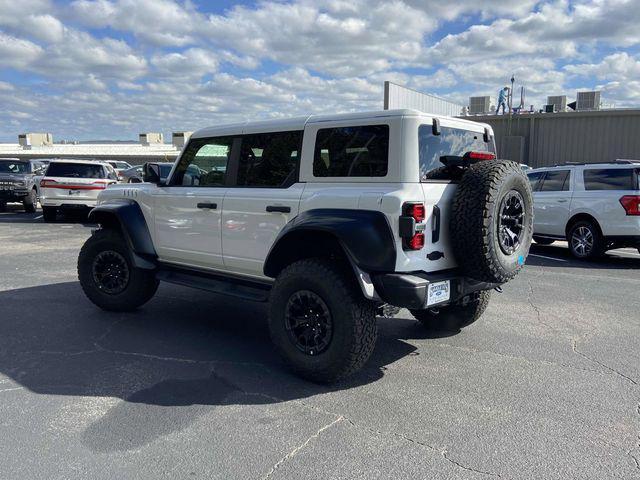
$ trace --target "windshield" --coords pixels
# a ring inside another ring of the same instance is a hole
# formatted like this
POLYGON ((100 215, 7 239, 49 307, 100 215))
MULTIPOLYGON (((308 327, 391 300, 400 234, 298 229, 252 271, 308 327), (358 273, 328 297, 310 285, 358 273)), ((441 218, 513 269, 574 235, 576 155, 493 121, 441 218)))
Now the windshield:
POLYGON ((110 165, 117 169, 125 169, 132 168, 130 167, 132 166, 125 162, 109 162, 110 165))
POLYGON ((16 173, 14 174, 30 173, 29 163, 25 162, 9 161, 0 161, 0 173, 16 173))
POLYGON ((46 175, 50 177, 62 177, 85 178, 105 178, 105 173, 103 167, 98 164, 66 163, 55 162, 49 165, 46 175))
POLYGON ((441 127, 441 135, 433 135, 433 129, 432 125, 421 125, 419 128, 419 152, 420 172, 421 180, 425 180, 428 173, 444 165, 440 161, 440 157, 448 155, 455 156, 463 156, 466 152, 473 151, 486 151, 495 153, 494 143, 492 139, 488 142, 484 142, 484 134, 479 132, 474 132, 462 129, 447 127, 441 127))

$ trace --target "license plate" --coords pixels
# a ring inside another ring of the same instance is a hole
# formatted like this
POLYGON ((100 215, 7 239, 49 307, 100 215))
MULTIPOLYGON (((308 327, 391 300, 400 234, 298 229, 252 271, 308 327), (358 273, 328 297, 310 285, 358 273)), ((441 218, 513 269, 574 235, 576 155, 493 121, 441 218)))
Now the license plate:
POLYGON ((428 306, 436 304, 450 300, 450 283, 449 279, 444 281, 436 282, 428 284, 428 289, 427 304, 428 306))
POLYGON ((70 195, 75 195, 80 194, 80 190, 69 190, 68 193, 70 195))

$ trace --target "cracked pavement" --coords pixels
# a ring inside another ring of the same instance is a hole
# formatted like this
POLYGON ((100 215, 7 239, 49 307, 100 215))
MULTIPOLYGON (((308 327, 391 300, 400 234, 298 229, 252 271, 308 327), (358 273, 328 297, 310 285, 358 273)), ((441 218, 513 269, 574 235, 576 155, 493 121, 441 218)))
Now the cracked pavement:
POLYGON ((135 313, 119 314, 101 312, 86 300, 75 278, 77 252, 91 228, 67 221, 46 226, 38 216, 11 212, 0 214, 0 352, 0 479, 151 478, 286 479, 290 478, 579 479, 640 478, 640 297, 640 254, 612 252, 604 261, 592 264, 572 261, 563 245, 532 248, 532 255, 524 272, 494 297, 481 321, 454 335, 435 335, 424 330, 405 310, 396 318, 379 318, 379 341, 370 362, 357 376, 329 388, 306 383, 285 371, 269 342, 264 306, 164 284, 155 299, 135 313))

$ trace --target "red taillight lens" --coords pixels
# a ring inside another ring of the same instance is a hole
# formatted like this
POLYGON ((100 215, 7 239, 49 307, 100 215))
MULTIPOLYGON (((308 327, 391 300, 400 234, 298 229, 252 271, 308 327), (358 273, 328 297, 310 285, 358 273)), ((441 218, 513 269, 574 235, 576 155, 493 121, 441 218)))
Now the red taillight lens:
POLYGON ((479 160, 492 160, 496 158, 495 154, 491 152, 484 152, 470 151, 472 152, 467 152, 466 156, 470 159, 479 160))
POLYGON ((53 180, 46 179, 42 179, 40 183, 40 187, 43 188, 50 187, 56 184, 57 184, 57 182, 53 180))
POLYGON ((424 233, 416 233, 413 237, 407 240, 407 246, 412 250, 419 250, 423 248, 425 243, 425 238, 424 233))
POLYGON ((424 204, 420 203, 406 203, 404 206, 404 215, 412 217, 416 222, 422 222, 425 218, 425 208, 424 204))
POLYGON ((619 201, 625 210, 627 216, 640 216, 640 195, 627 195, 622 197, 621 197, 619 201))

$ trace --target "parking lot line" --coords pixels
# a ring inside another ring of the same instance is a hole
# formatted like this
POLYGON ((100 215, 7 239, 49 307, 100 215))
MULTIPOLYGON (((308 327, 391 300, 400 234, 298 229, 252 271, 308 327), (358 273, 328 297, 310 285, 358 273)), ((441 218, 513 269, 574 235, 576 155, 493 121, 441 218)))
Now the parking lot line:
POLYGON ((547 259, 556 261, 561 262, 567 262, 567 260, 562 259, 558 258, 550 257, 542 255, 537 254, 529 253, 529 256, 532 256, 547 259))

